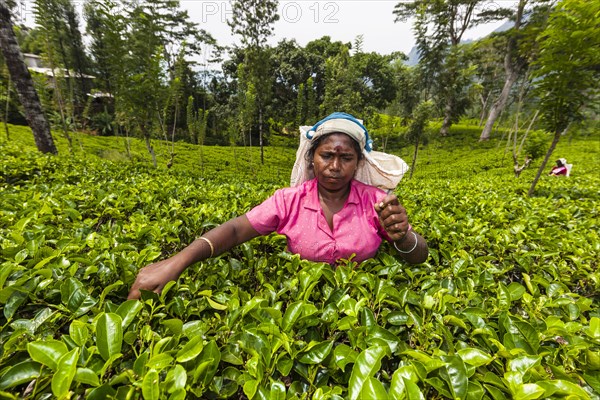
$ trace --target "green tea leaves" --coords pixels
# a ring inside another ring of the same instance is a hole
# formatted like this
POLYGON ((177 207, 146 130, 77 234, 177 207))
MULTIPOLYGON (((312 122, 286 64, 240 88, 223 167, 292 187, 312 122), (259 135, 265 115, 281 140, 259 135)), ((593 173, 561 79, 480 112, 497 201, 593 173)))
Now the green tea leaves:
POLYGON ((96 329, 96 340, 99 352, 105 361, 121 352, 122 342, 123 338, 122 321, 121 317, 117 314, 113 313, 103 313, 97 318, 96 329))

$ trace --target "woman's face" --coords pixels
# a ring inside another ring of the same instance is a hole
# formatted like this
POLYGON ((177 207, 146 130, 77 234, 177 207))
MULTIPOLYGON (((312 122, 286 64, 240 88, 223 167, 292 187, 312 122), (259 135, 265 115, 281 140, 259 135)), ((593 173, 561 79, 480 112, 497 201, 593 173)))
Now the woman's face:
POLYGON ((313 161, 314 174, 319 184, 324 188, 331 191, 335 191, 345 189, 354 176, 358 166, 359 158, 354 146, 352 138, 345 134, 341 133, 334 133, 325 138, 318 146, 315 150, 313 161))

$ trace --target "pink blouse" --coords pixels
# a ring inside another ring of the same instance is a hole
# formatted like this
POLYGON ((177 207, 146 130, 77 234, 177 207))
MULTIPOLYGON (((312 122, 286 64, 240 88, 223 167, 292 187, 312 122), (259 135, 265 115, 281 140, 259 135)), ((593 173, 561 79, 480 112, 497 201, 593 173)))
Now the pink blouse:
POLYGON ((390 239, 380 224, 374 205, 387 195, 384 191, 355 180, 352 181, 349 196, 343 208, 333 216, 333 231, 328 225, 319 201, 316 178, 298 186, 278 190, 269 198, 246 214, 252 226, 262 235, 276 232, 287 237, 289 251, 299 254, 303 259, 334 264, 338 259, 348 258, 355 253, 354 261, 361 262, 375 255, 383 239, 390 239))

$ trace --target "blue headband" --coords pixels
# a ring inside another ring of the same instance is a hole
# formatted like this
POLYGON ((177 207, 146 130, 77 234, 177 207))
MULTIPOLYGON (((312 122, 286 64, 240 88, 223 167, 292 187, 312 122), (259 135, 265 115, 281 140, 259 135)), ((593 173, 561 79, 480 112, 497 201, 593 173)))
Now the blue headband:
POLYGON ((312 140, 313 137, 318 127, 327 121, 334 119, 343 119, 348 120, 355 123, 363 130, 366 138, 365 143, 365 150, 369 153, 372 149, 372 145, 373 141, 369 137, 367 129, 363 126, 361 122, 353 116, 347 113, 341 112, 335 112, 324 118, 315 124, 310 130, 306 132, 307 139, 312 140))

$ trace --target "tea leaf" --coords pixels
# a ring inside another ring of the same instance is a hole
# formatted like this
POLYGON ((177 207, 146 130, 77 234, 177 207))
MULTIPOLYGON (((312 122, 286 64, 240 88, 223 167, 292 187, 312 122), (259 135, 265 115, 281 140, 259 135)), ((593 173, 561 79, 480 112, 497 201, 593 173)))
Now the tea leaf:
POLYGON ((477 367, 488 364, 492 361, 492 357, 488 354, 478 349, 474 348, 464 348, 466 349, 461 349, 457 351, 457 353, 465 363, 477 367))
POLYGON ((100 382, 98 377, 95 372, 88 368, 77 368, 74 378, 77 381, 88 385, 95 386, 99 386, 100 382))
POLYGON ((319 364, 328 356, 332 349, 333 345, 333 341, 325 341, 320 343, 316 343, 309 345, 309 349, 301 355, 298 360, 303 363, 308 364, 319 364))
POLYGON ((366 399, 364 400, 370 399, 377 400, 382 399, 380 400, 388 399, 388 395, 382 383, 374 377, 369 377, 365 382, 362 387, 360 395, 360 399, 366 399))
POLYGON ((9 367, 6 371, 0 378, 0 390, 9 389, 31 381, 39 377, 42 366, 36 362, 29 361, 25 361, 9 367))
POLYGON ((64 355, 68 353, 68 348, 64 343, 56 340, 48 339, 50 340, 32 342, 27 344, 27 351, 32 359, 50 368, 54 371, 57 370, 59 361, 64 355))
POLYGON ((64 398, 68 393, 72 382, 76 374, 77 367, 76 363, 79 355, 79 350, 77 347, 61 357, 58 362, 57 368, 52 378, 51 386, 53 394, 60 399, 64 398))
POLYGON ((96 304, 96 300, 89 295, 81 283, 81 282, 74 278, 68 278, 61 286, 61 300, 74 315, 74 317, 78 317, 86 313, 96 304))
POLYGON ((122 324, 122 319, 118 314, 110 313, 102 313, 98 318, 96 324, 96 342, 99 351, 103 359, 107 360, 113 356, 120 353, 123 339, 122 324))
POLYGON ((137 300, 127 300, 120 304, 116 312, 122 319, 122 329, 124 332, 127 328, 136 317, 138 313, 142 310, 143 306, 141 302, 137 300))
POLYGON ((386 352, 385 348, 381 346, 373 346, 361 352, 357 358, 352 370, 348 388, 348 397, 352 400, 358 399, 367 380, 373 376, 379 369, 381 364, 381 359, 385 356, 386 352))
POLYGON ((468 380, 465 365, 461 358, 457 356, 442 356, 442 360, 446 362, 446 366, 440 369, 440 375, 447 383, 451 391, 453 398, 465 399, 467 394, 468 386, 468 380))
POLYGON ((185 344, 183 348, 178 351, 176 357, 177 362, 183 363, 184 362, 189 361, 197 357, 202 351, 204 347, 203 342, 203 338, 199 336, 195 336, 189 341, 185 344))
POLYGON ((158 400, 160 397, 159 380, 159 376, 157 371, 151 369, 144 377, 142 384, 142 394, 145 400, 158 400))

